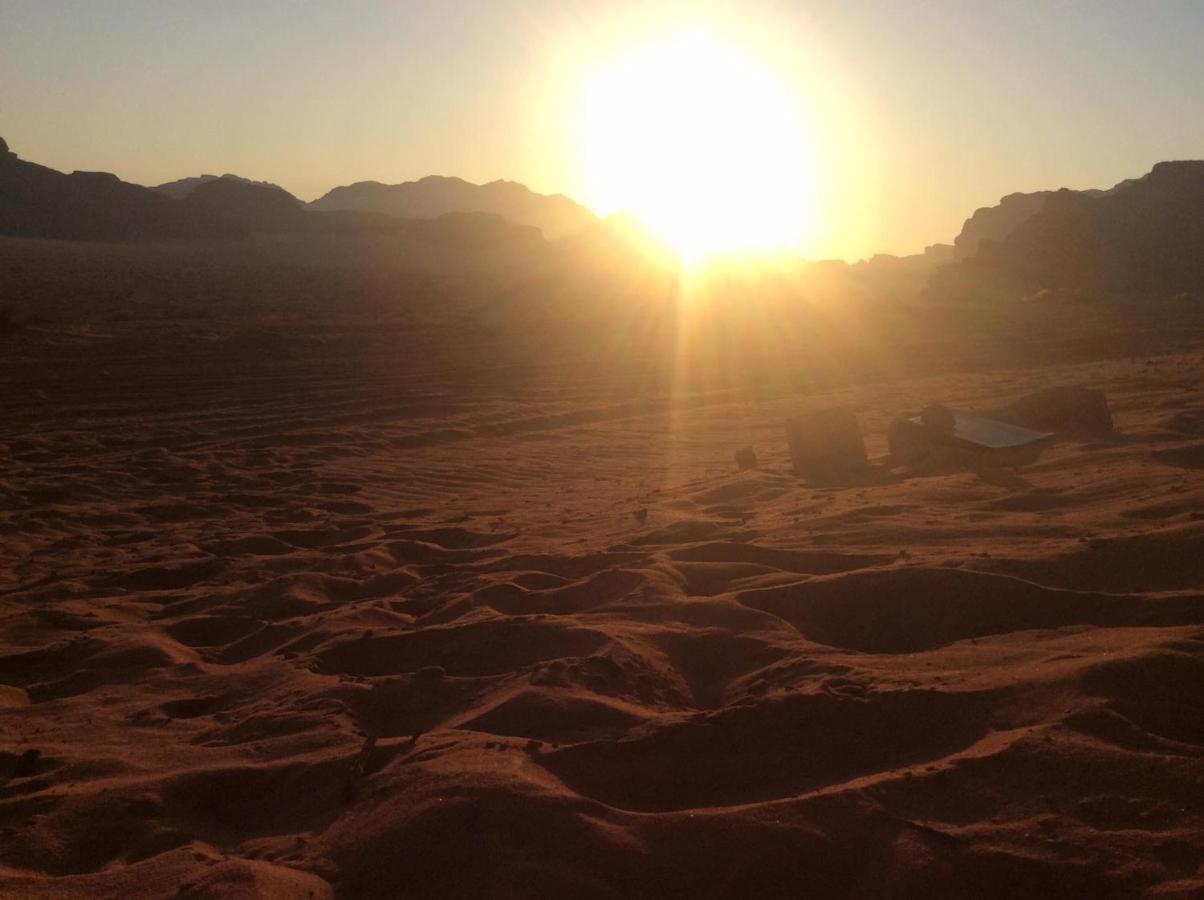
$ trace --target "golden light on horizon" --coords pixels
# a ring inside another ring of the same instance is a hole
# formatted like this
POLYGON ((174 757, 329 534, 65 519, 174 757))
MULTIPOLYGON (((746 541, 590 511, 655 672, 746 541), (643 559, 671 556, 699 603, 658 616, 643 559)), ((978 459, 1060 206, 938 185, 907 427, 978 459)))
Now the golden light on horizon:
POLYGON ((589 204, 604 212, 629 211, 639 217, 653 234, 678 251, 688 264, 716 255, 783 248, 800 251, 818 226, 820 166, 805 99, 747 48, 725 41, 705 26, 690 26, 632 45, 600 64, 585 78, 578 97, 578 149, 589 204))

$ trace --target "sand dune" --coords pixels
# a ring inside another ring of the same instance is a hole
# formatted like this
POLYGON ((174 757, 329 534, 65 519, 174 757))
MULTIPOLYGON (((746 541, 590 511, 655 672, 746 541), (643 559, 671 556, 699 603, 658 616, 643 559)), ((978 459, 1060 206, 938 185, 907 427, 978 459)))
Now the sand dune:
POLYGON ((406 356, 370 330, 321 324, 302 336, 261 317, 198 342, 178 320, 111 322, 84 330, 44 322, 9 344, 3 361, 0 628, 0 773, 0 895, 17 897, 628 896, 1199 896, 1204 890, 1204 412, 1194 326, 1147 354, 1071 364, 965 370, 775 393, 729 385, 678 397, 640 393, 552 363, 512 378, 463 352, 406 356), (1062 437, 1029 467, 904 474, 883 468, 885 422, 898 411, 934 399, 985 410, 1048 384, 1086 384, 1108 392, 1119 432, 1112 440, 1062 437), (789 414, 838 403, 857 409, 878 474, 862 484, 817 490, 790 474, 781 427, 789 414), (751 442, 763 468, 738 473, 730 454, 751 442), (280 339, 243 340, 254 326, 280 339))

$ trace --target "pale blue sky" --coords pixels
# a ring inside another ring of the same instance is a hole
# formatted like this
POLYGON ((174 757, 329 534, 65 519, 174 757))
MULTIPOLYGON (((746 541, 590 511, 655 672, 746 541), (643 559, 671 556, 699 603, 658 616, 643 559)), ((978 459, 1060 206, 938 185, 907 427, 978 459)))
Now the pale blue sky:
MULTIPOLYGON (((621 3, 520 0, 417 2, 374 0, 0 0, 0 133, 22 157, 63 169, 104 169, 136 182, 153 183, 206 171, 274 180, 307 200, 337 184, 366 179, 396 182, 438 172, 482 181, 508 177, 547 192, 579 193, 580 179, 556 126, 565 111, 555 104, 560 48, 606 30, 621 3)), ((800 32, 800 49, 822 46, 824 74, 867 122, 860 171, 877 199, 863 224, 823 248, 850 257, 881 251, 904 253, 953 237, 966 215, 1009 191, 1107 185, 1144 172, 1160 159, 1204 157, 1204 2, 797 2, 750 0, 721 6, 782 33, 800 32)), ((667 1, 665 16, 691 14, 703 5, 667 1)))

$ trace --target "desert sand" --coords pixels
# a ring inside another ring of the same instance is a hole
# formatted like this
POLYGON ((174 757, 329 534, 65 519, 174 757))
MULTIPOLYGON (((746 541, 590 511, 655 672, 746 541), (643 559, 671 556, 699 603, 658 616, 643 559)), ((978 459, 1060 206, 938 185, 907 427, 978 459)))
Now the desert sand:
MULTIPOLYGON (((226 245, 82 245, 0 241, 0 282, 21 323, 0 345, 0 897, 1197 897, 1204 894, 1204 411, 1199 308, 1168 304, 1030 306, 1018 311, 827 309, 771 340, 710 323, 670 334, 643 308, 551 324, 522 298, 483 315, 466 281, 326 250, 327 264, 226 245), (1107 393, 1118 432, 1110 437, 1061 434, 1036 462, 1015 470, 982 464, 910 473, 887 467, 884 431, 892 415, 933 402, 986 410, 1048 385, 1085 385, 1107 393), (833 405, 856 411, 873 467, 857 482, 817 488, 792 474, 781 428, 790 415, 833 405), (731 456, 751 443, 762 467, 738 472, 731 456)), ((486 262, 461 279, 500 280, 486 262)))

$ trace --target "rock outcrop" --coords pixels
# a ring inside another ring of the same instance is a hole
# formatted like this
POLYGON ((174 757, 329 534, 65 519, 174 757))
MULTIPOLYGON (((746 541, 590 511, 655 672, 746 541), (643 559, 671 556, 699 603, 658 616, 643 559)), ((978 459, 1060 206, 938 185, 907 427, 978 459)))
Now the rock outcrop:
POLYGON ((1040 191, 1032 193, 1015 193, 1004 196, 996 206, 978 208, 966 221, 954 241, 954 254, 956 258, 963 259, 977 255, 983 241, 997 242, 1006 239, 1016 228, 1041 210, 1049 196, 1058 192, 1052 191, 1040 191))
POLYGON ((1204 161, 1159 162, 1147 176, 1124 183, 1108 193, 1093 196, 1082 192, 1059 191, 1049 196, 1041 210, 1022 223, 1003 241, 986 247, 982 257, 995 268, 1019 280, 1027 289, 1070 288, 1126 293, 1139 292, 1170 293, 1204 287, 1204 161))

